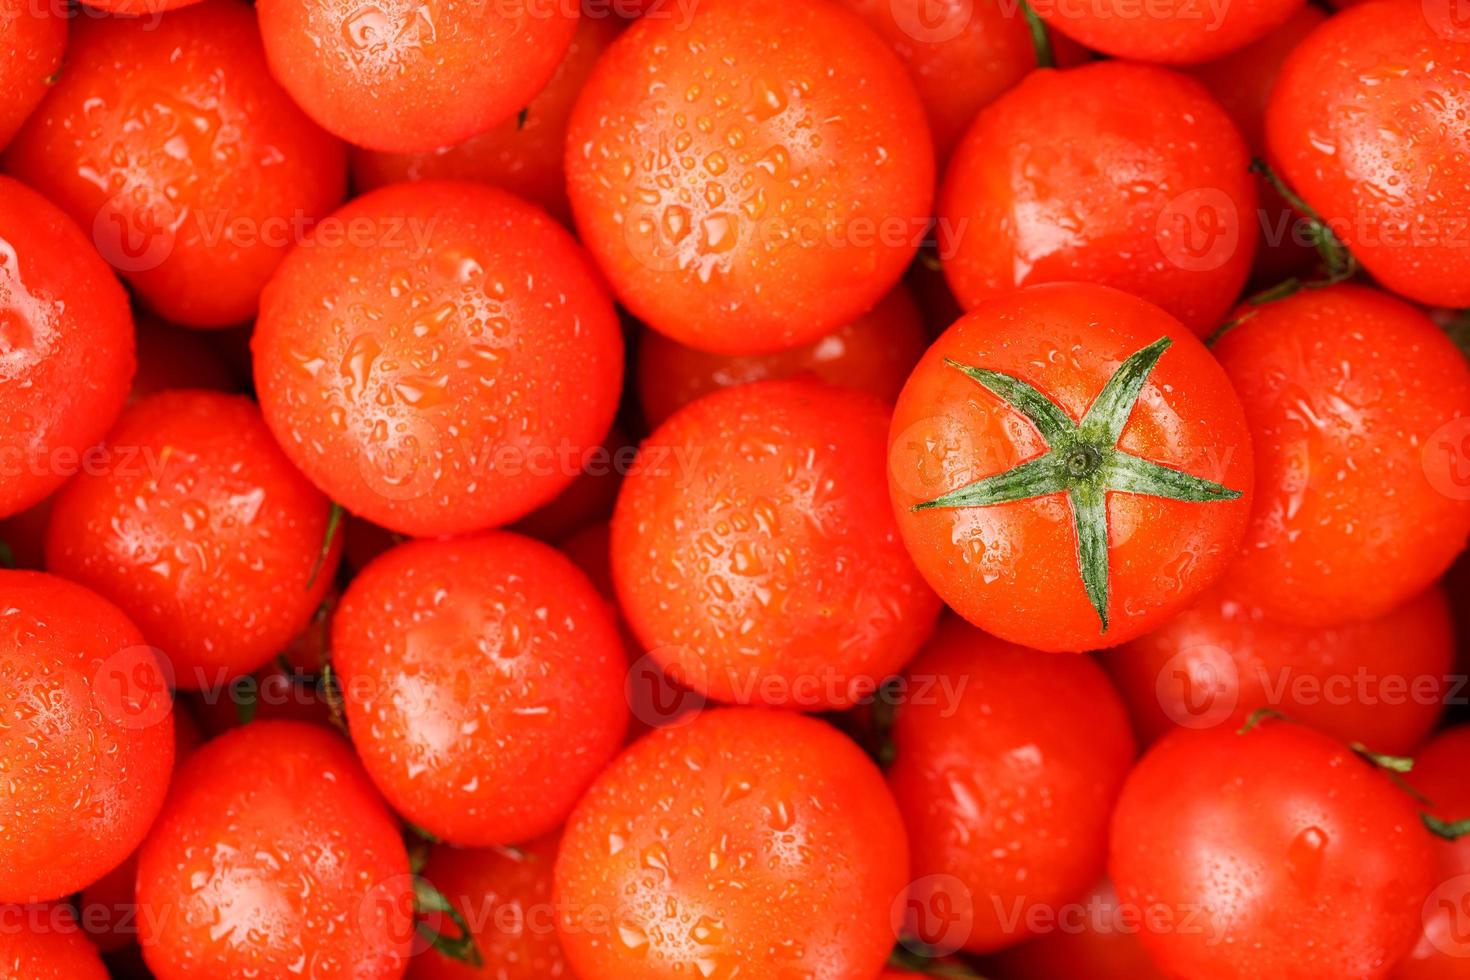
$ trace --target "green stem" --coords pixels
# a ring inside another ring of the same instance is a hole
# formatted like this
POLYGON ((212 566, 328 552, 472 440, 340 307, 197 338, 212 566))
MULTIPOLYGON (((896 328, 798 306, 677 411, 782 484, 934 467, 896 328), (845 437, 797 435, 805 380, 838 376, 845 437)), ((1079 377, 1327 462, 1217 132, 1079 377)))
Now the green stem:
POLYGON ((314 585, 328 557, 340 527, 344 513, 343 508, 333 500, 330 505, 328 523, 319 552, 313 565, 305 589, 310 590, 314 585))
POLYGON ((1020 0, 1020 8, 1026 20, 1030 32, 1038 68, 1056 68, 1056 62, 1054 52, 1046 25, 1026 0, 1020 0))
POLYGON ((422 921, 416 922, 416 929, 436 951, 449 958, 478 968, 485 964, 482 955, 465 919, 437 888, 422 877, 414 877, 414 900, 416 914, 423 915, 438 913, 448 916, 461 934, 457 937, 446 936, 422 921))

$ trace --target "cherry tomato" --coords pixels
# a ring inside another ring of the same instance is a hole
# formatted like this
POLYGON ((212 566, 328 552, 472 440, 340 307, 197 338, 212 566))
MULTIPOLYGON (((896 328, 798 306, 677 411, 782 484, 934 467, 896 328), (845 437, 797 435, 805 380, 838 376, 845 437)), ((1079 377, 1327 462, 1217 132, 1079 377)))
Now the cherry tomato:
POLYGON ((553 875, 562 947, 576 976, 679 980, 691 976, 818 976, 835 980, 866 980, 880 972, 893 944, 889 909, 908 887, 907 850, 900 815, 876 768, 854 744, 822 722, 793 713, 750 709, 707 711, 681 726, 657 730, 635 743, 602 774, 570 816, 553 875))
POLYGON ((616 314, 597 273, 572 238, 543 212, 498 189, 466 183, 430 182, 384 188, 350 202, 286 259, 266 289, 253 343, 256 383, 265 416, 291 461, 348 510, 391 530, 422 536, 469 532, 515 520, 551 500, 577 477, 582 453, 602 440, 616 412, 622 373, 622 337, 616 314))
POLYGON ((69 905, 0 905, 0 980, 109 980, 109 973, 97 951, 78 926, 69 905))
POLYGON ((1250 440, 1239 401, 1219 365, 1182 325, 1154 305, 1104 286, 1050 283, 984 302, 956 323, 925 355, 900 395, 891 428, 889 482, 901 533, 921 572, 947 603, 972 623, 1002 638, 1049 651, 1073 651, 1115 645, 1159 627, 1219 578, 1235 555, 1248 518, 1252 471, 1250 440))
POLYGON ((899 280, 925 234, 934 181, 933 151, 920 101, 898 58, 855 14, 818 0, 702 0, 688 21, 646 17, 634 23, 599 60, 574 109, 567 138, 568 189, 578 228, 621 301, 643 322, 685 345, 724 353, 759 353, 807 344, 849 323, 877 303, 899 280))
MULTIPOLYGON (((1422 932, 1415 946, 1391 973, 1395 980, 1463 980, 1470 975, 1470 934, 1467 930, 1467 919, 1470 915, 1470 837, 1462 837, 1455 841, 1439 840, 1433 845, 1436 853, 1435 885, 1422 903, 1422 932)), ((1416 753, 1413 770, 1405 778, 1430 801, 1428 809, 1434 816, 1451 824, 1470 817, 1470 782, 1465 779, 1464 761, 1470 746, 1470 727, 1462 725, 1444 730, 1416 753)))
POLYGON ((0 4, 0 90, 7 94, 0 104, 0 150, 6 146, 28 116, 40 102, 62 66, 67 42, 67 23, 64 6, 21 0, 3 0, 0 4))
POLYGON ((1165 980, 1165 975, 1159 970, 1138 939, 1138 933, 1150 925, 1152 910, 1120 902, 1110 881, 1104 879, 1084 898, 1039 921, 1047 927, 1045 932, 1019 945, 1003 950, 985 964, 985 975, 1010 980, 1054 980, 1063 976, 1071 980, 1165 980))
POLYGON ((1418 931, 1420 905, 1432 886, 1431 837, 1418 820, 1412 797, 1340 743, 1302 726, 1268 721, 1241 735, 1229 728, 1175 732, 1159 740, 1128 777, 1113 816, 1110 864, 1120 898, 1170 917, 1161 927, 1143 930, 1140 938, 1167 975, 1196 977, 1379 978, 1410 948, 1418 931))
POLYGON ((410 968, 408 980, 557 980, 572 977, 557 936, 555 907, 552 901, 553 868, 557 853, 558 835, 550 835, 513 849, 464 850, 446 847, 434 847, 422 873, 456 908, 470 926, 485 964, 479 969, 428 950, 416 956, 410 968))
POLYGON ((1089 3, 1067 3, 1056 0, 1038 0, 1030 7, 1051 27, 1091 49, 1117 57, 1172 64, 1188 64, 1210 60, 1251 43, 1283 24, 1304 0, 1228 0, 1216 4, 1197 0, 1170 0, 1139 5, 1128 0, 1099 0, 1089 3))
POLYGON ((613 18, 583 16, 566 53, 549 82, 515 116, 456 145, 415 153, 390 153, 354 148, 350 156, 354 186, 364 191, 398 182, 431 179, 473 180, 499 186, 541 206, 563 222, 571 222, 564 166, 566 131, 574 101, 591 72, 596 61, 623 27, 613 18))
POLYGON ((552 547, 515 534, 499 532, 448 541, 415 541, 398 546, 372 562, 348 587, 332 626, 332 653, 343 687, 348 721, 366 768, 385 796, 408 820, 447 841, 466 846, 509 844, 553 831, 622 743, 628 711, 623 692, 626 658, 611 610, 586 577, 552 547))
POLYGON ((644 649, 673 679, 717 700, 818 710, 845 706, 870 694, 913 655, 930 631, 940 606, 903 549, 883 488, 884 431, 890 411, 873 396, 804 380, 762 382, 718 391, 681 409, 642 444, 638 461, 624 483, 611 526, 613 571, 623 612, 644 649))
POLYGON ((73 480, 56 497, 47 537, 47 569, 97 590, 124 609, 171 662, 176 686, 187 689, 215 687, 266 662, 306 626, 330 585, 341 548, 335 535, 325 556, 330 503, 286 461, 255 407, 247 398, 200 391, 173 391, 148 397, 126 410, 99 453, 104 465, 73 480))
POLYGON ((914 880, 907 932, 941 951, 987 952, 1025 940, 1044 915, 1057 915, 1062 904, 1081 898, 1105 871, 1108 819, 1115 797, 1134 758, 1135 745, 1123 705, 1102 670, 1088 658, 1030 650, 984 634, 953 616, 942 621, 934 636, 907 671, 909 697, 898 708, 892 739, 897 752, 887 778, 908 830, 914 880))
POLYGON ((163 811, 139 854, 138 895, 141 943, 148 966, 160 980, 192 980, 199 977, 308 975, 323 980, 386 980, 403 976, 412 937, 412 885, 407 855, 397 827, 345 742, 318 726, 282 721, 250 723, 204 745, 180 770, 163 811))
POLYGON ((1447 597, 1436 587, 1377 618, 1335 627, 1316 628, 1277 623, 1218 587, 1157 630, 1108 652, 1103 661, 1125 698, 1137 732, 1148 742, 1176 728, 1239 727, 1256 710, 1269 706, 1341 740, 1362 742, 1378 752, 1407 754, 1426 737, 1440 716, 1454 663, 1454 634, 1447 597))
POLYGON ((1266 119, 1268 150, 1283 179, 1323 218, 1369 272, 1388 289, 1424 304, 1458 307, 1470 305, 1470 187, 1445 175, 1456 172, 1470 149, 1456 80, 1470 70, 1464 27, 1449 20, 1453 4, 1363 3, 1333 16, 1292 50, 1272 91, 1266 119))
POLYGON ((1230 588, 1275 618, 1307 625, 1328 625, 1380 616, 1424 590, 1449 567, 1470 536, 1470 485, 1462 441, 1470 436, 1470 369, 1452 343, 1427 316, 1391 296, 1357 285, 1313 289, 1241 311, 1249 315, 1218 342, 1214 351, 1240 395, 1250 425, 1258 463, 1254 510, 1241 557, 1230 573, 1230 588))
POLYGON ((162 669, 136 627, 113 605, 83 587, 43 573, 0 570, 0 669, 5 695, 0 701, 0 764, 6 777, 0 781, 0 902, 43 902, 64 897, 101 877, 124 860, 141 841, 164 799, 174 755, 171 699, 162 669))
POLYGON ((1257 197, 1245 144, 1226 113, 1198 82, 1159 67, 1106 61, 1069 70, 1034 72, 980 113, 959 146, 946 173, 938 204, 940 257, 953 292, 966 309, 1020 285, 1077 280, 1117 287, 1161 306, 1198 334, 1210 333, 1238 297, 1253 262, 1257 197))
POLYGON ((80 468, 80 455, 105 434, 123 406, 135 368, 133 330, 126 294, 78 227, 51 203, 18 182, 0 175, 0 517, 15 514, 41 501, 80 468))
POLYGON ((249 5, 231 0, 210 0, 160 18, 81 17, 73 24, 66 69, 5 154, 6 169, 56 201, 91 234, 103 256, 131 283, 145 302, 168 320, 191 327, 224 327, 251 318, 265 281, 307 224, 329 212, 345 194, 346 157, 342 145, 315 126, 270 78, 249 5))
POLYGON ((257 10, 271 72, 302 107, 327 130, 356 145, 390 152, 423 152, 457 143, 511 118, 548 83, 571 42, 580 15, 576 2, 494 4, 447 0, 409 3, 395 0, 364 6, 350 0, 259 0, 257 10))
POLYGON ((658 426, 682 406, 714 390, 757 381, 810 374, 829 384, 868 392, 891 404, 928 342, 917 305, 906 288, 900 285, 868 312, 829 335, 807 345, 775 353, 747 355, 722 355, 690 348, 650 330, 644 334, 639 345, 637 370, 638 392, 645 419, 652 426, 658 426))

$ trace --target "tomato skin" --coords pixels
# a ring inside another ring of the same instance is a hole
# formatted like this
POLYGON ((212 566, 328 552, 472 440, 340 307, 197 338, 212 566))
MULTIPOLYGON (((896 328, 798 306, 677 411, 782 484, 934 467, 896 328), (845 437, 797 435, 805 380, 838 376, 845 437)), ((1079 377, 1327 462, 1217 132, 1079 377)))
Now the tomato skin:
POLYGON ((933 153, 921 103, 896 55, 851 12, 818 0, 703 0, 689 22, 649 17, 635 22, 601 57, 573 111, 566 144, 569 193, 578 230, 624 305, 642 322, 687 346, 730 354, 767 352, 814 342, 864 313, 898 282, 923 236, 934 188, 933 153))
POLYGON ((0 905, 0 980, 109 980, 110 975, 97 951, 81 931, 69 906, 58 904, 49 906, 35 905, 0 905))
POLYGON ((1438 31, 1428 21, 1434 5, 1417 8, 1395 3, 1363 3, 1333 16, 1295 48, 1282 69, 1267 110, 1266 133, 1271 159, 1281 177, 1324 219, 1378 282, 1400 295, 1423 304, 1453 307, 1470 306, 1470 242, 1466 238, 1464 214, 1470 210, 1470 188, 1440 176, 1457 170, 1470 150, 1470 135, 1464 131, 1464 95, 1446 81, 1470 71, 1470 52, 1452 30, 1438 31))
POLYGON ((770 354, 720 355, 685 346, 652 331, 645 332, 638 346, 637 380, 640 403, 647 423, 656 428, 681 407, 714 390, 757 381, 811 375, 829 384, 868 392, 891 404, 928 342, 917 305, 906 287, 898 286, 869 311, 838 330, 810 344, 770 354))
POLYGON ((550 546, 505 531, 451 540, 407 542, 376 558, 348 587, 332 626, 332 653, 342 684, 349 724, 367 771, 390 802, 412 822, 448 842, 479 847, 519 842, 554 830, 623 741, 628 710, 623 691, 626 657, 611 609, 580 570, 550 546))
POLYGON ((0 341, 6 351, 0 373, 0 516, 11 516, 41 501, 74 473, 76 458, 105 434, 123 406, 136 365, 132 321, 126 294, 80 229, 61 210, 20 182, 0 175, 0 341))
POLYGON ((542 207, 565 224, 571 221, 564 165, 566 132, 573 104, 599 56, 620 32, 623 25, 611 17, 582 16, 568 50, 548 83, 525 105, 523 122, 520 113, 460 143, 418 153, 389 153, 353 147, 350 152, 352 183, 361 192, 399 182, 431 179, 470 180, 498 186, 542 207))
POLYGON ((1177 321, 1152 304, 1104 286, 1047 283, 986 301, 958 321, 926 352, 898 399, 889 436, 889 489, 903 539, 924 577, 951 608, 977 626, 1003 639, 1050 651, 1078 651, 1123 643, 1161 625, 1227 572, 1246 526, 1253 475, 1250 438, 1236 394, 1208 351, 1177 321), (1075 420, 1080 418, 1124 358, 1165 335, 1175 342, 1155 367, 1117 445, 1129 452, 1244 492, 1238 500, 1197 504, 1114 492, 1107 498, 1111 587, 1108 631, 1102 634, 1081 582, 1072 513, 1064 495, 990 506, 911 511, 915 505, 1041 454, 1046 446, 1027 420, 945 363, 945 359, 1014 374, 1055 400, 1075 420))
POLYGON ((681 409, 645 441, 618 501, 612 523, 613 574, 624 615, 643 647, 674 680, 720 701, 770 704, 810 711, 849 706, 903 666, 931 631, 940 604, 905 553, 882 486, 883 440, 889 409, 870 395, 800 379, 762 382, 718 391, 681 409))
POLYGON ((500 5, 441 0, 424 3, 387 0, 366 9, 349 0, 261 0, 256 7, 271 73, 312 118, 327 130, 356 145, 389 152, 423 152, 457 143, 513 117, 552 77, 570 43, 579 18, 577 4, 500 5))
POLYGON ((205 744, 180 770, 166 804, 139 855, 138 896, 142 946, 148 966, 160 980, 189 980, 202 976, 285 976, 302 961, 322 980, 386 980, 403 976, 413 932, 408 858, 397 828, 346 742, 319 726, 284 721, 261 721, 231 731, 205 744), (236 928, 219 928, 228 919, 236 928))
POLYGON ((497 849, 466 850, 439 846, 432 849, 422 875, 453 903, 470 925, 485 963, 480 969, 427 950, 414 958, 408 974, 409 980, 553 980, 572 977, 556 932, 556 910, 552 900, 553 872, 560 835, 552 834, 511 850, 497 849))
POLYGON ((937 886, 956 913, 945 922, 943 935, 927 936, 923 920, 909 929, 926 943, 989 952, 1028 939, 1027 916, 1080 898, 1104 872, 1110 809, 1137 750, 1123 705, 1102 670, 1089 658, 1031 650, 986 635, 955 617, 947 617, 907 671, 915 690, 951 691, 958 696, 917 697, 899 706, 892 736, 897 753, 887 778, 908 830, 913 878, 947 875, 959 884, 937 886))
POLYGON ((1329 625, 1379 616, 1424 590, 1449 567, 1470 536, 1470 491, 1453 483, 1455 456, 1446 465, 1440 454, 1451 452, 1454 433, 1470 426, 1470 369, 1452 343, 1427 316, 1392 296, 1364 287, 1346 284, 1311 290, 1253 308, 1254 314, 1220 340, 1213 350, 1241 396, 1258 456, 1255 505, 1240 557, 1227 579, 1231 589, 1275 618, 1304 625, 1329 625))
POLYGON ((1141 8, 1124 0, 1087 4, 1064 4, 1049 0, 1040 0, 1032 8, 1052 28, 1095 51, 1122 58, 1166 64, 1191 64, 1213 59, 1258 40, 1282 24, 1303 4, 1303 0, 1238 0, 1216 7, 1188 0, 1173 0, 1141 8))
POLYGON ((250 6, 231 0, 210 0, 160 18, 78 17, 72 29, 67 68, 8 149, 5 168, 47 195, 77 220, 150 307, 172 322, 191 327, 223 327, 249 319, 255 312, 260 291, 305 222, 324 216, 345 193, 346 155, 342 145, 315 126, 269 77, 250 6))
POLYGON ((1377 618, 1333 627, 1313 628, 1275 622, 1217 587, 1157 630, 1105 653, 1102 661, 1125 698, 1136 731, 1149 742, 1176 728, 1240 727, 1254 711, 1268 706, 1345 742, 1360 742, 1383 754, 1410 754, 1434 728, 1441 712, 1454 662, 1454 633, 1447 596, 1438 586, 1377 618))
POLYGON ((7 776, 0 794, 0 903, 45 902, 65 896, 97 879, 122 862, 143 838, 163 801, 174 757, 172 710, 165 677, 139 631, 116 606, 83 587, 41 572, 0 571, 0 637, 0 677, 5 677, 7 696, 0 704, 0 752, 7 776))
POLYGON ((4 48, 0 50, 0 90, 7 94, 0 106, 0 150, 5 147, 48 90, 48 80, 61 68, 67 44, 67 18, 62 15, 63 7, 32 3, 27 0, 5 0, 0 5, 0 19, 5 39, 4 48))
POLYGON ((419 536, 465 533, 513 521, 549 501, 575 479, 579 468, 562 464, 561 449, 580 452, 601 442, 615 415, 622 379, 622 336, 614 308, 598 275, 572 237, 539 209, 495 188, 466 183, 427 182, 388 187, 357 198, 333 216, 346 228, 376 228, 374 237, 318 238, 291 253, 266 288, 253 344, 256 385, 265 417, 286 453, 309 478, 353 513, 393 531, 419 536))
POLYGON ((1111 882, 1104 879, 1086 896, 1068 908, 1068 916, 1057 918, 1051 930, 991 957, 983 966, 985 976, 996 976, 1004 980, 1053 980, 1062 976, 1072 980, 1166 980, 1137 937, 1139 932, 1150 925, 1150 910, 1121 903, 1111 882))
POLYGON ((330 502, 291 466, 274 441, 256 406, 248 398, 201 391, 173 391, 148 397, 126 410, 104 445, 106 468, 77 476, 56 496, 46 542, 47 569, 93 588, 125 610, 172 663, 174 684, 185 689, 209 688, 263 665, 306 626, 332 581, 340 553, 337 536, 313 581, 311 577, 327 535, 330 502))
POLYGON ((600 776, 568 820, 555 869, 554 898, 564 952, 576 975, 583 977, 637 976, 643 980, 677 980, 697 971, 714 975, 808 975, 837 980, 867 980, 879 973, 893 945, 890 908, 908 887, 908 855, 900 815, 876 768, 854 744, 822 722, 790 712, 753 709, 708 710, 678 727, 658 729, 633 744, 600 776), (680 819, 691 811, 708 814, 705 820, 680 819))
POLYGON ((1166 974, 1201 978, 1267 976, 1293 980, 1321 977, 1381 978, 1410 947, 1419 928, 1419 907, 1433 884, 1431 838, 1418 819, 1413 799, 1345 746, 1302 726, 1268 720, 1242 736, 1229 728, 1173 732, 1157 742, 1130 774, 1113 815, 1110 870, 1122 900, 1191 914, 1192 929, 1145 930, 1140 937, 1166 974))
MULTIPOLYGON (((1423 904, 1422 933, 1412 951, 1392 971, 1393 980, 1463 980, 1470 975, 1470 944, 1464 931, 1465 917, 1470 910, 1470 836, 1454 841, 1436 839, 1433 845, 1436 858, 1435 887, 1423 904)), ((1464 760, 1470 747, 1470 726, 1461 725, 1443 730, 1416 753, 1413 771, 1404 778, 1430 801, 1429 813, 1449 823, 1470 817, 1470 783, 1464 778, 1464 760)))
POLYGON ((1247 148, 1229 117, 1197 81, 1159 67, 1120 62, 1101 62, 1065 71, 1036 70, 976 116, 946 171, 938 205, 940 256, 948 282, 965 309, 1019 286, 1055 281, 1085 281, 1116 287, 1161 306, 1198 334, 1210 334, 1237 299, 1251 267, 1255 246, 1256 193, 1247 148))

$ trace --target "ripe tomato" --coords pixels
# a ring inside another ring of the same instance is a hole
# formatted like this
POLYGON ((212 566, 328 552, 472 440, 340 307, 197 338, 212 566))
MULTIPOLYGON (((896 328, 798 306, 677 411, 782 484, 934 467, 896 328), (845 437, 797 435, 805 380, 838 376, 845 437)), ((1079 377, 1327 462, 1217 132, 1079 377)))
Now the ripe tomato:
POLYGON ((653 331, 645 331, 638 346, 637 382, 641 407, 647 424, 657 427, 681 407, 714 390, 758 381, 810 374, 829 384, 868 392, 891 404, 928 342, 918 308, 906 287, 900 285, 869 311, 829 335, 807 345, 769 354, 723 355, 690 348, 653 331))
POLYGON ((15 514, 41 501, 80 467, 80 455, 105 434, 123 406, 135 368, 133 330, 126 294, 78 227, 51 203, 18 182, 0 175, 0 517, 15 514))
POLYGON ((100 451, 104 467, 78 475, 56 497, 47 536, 47 569, 94 589, 126 611, 171 662, 176 686, 186 689, 215 687, 266 662, 306 626, 330 585, 341 549, 336 535, 324 559, 330 503, 286 461, 251 400, 204 391, 173 391, 148 397, 126 410, 100 451))
POLYGON ((103 255, 132 284, 144 301, 170 321, 192 327, 220 327, 250 319, 265 281, 307 223, 326 214, 345 194, 346 158, 342 145, 316 127, 269 77, 249 5, 232 0, 211 0, 160 18, 78 17, 72 30, 66 70, 10 146, 5 168, 57 202, 92 235, 103 255))
POLYGON ((1160 626, 1221 576, 1236 553, 1248 517, 1252 470, 1250 439, 1238 400, 1214 358, 1176 320, 1148 302, 1099 285, 1052 284, 1027 288, 983 303, 957 322, 924 356, 899 397, 890 432, 890 490, 904 541, 929 583, 960 615, 997 636, 1044 650, 1073 651, 1118 644, 1160 626))
MULTIPOLYGON (((842 0, 887 41, 908 70, 923 102, 939 160, 945 161, 977 113, 1037 67, 1037 53, 1031 30, 1019 6, 994 0, 940 0, 842 0)), ((1061 65, 1079 64, 1089 59, 1086 51, 1063 36, 1052 34, 1054 56, 1061 65)))
POLYGON ((1363 3, 1333 16, 1294 49, 1273 88, 1266 121, 1268 148, 1281 177, 1324 219, 1371 274, 1387 288, 1424 304, 1457 307, 1470 305, 1470 185, 1444 175, 1456 172, 1470 149, 1461 95, 1454 81, 1470 71, 1470 55, 1463 27, 1447 20, 1454 4, 1363 3), (1440 23, 1434 11, 1446 11, 1440 23))
POLYGON ((0 100, 0 150, 6 146, 27 117, 41 101, 62 65, 67 42, 67 20, 64 6, 34 3, 30 0, 0 0, 0 90, 6 93, 4 100, 0 100))
POLYGON ((613 18, 582 16, 568 50, 548 83, 515 116, 458 144, 417 153, 391 153, 355 148, 351 152, 351 169, 354 186, 364 191, 402 181, 441 179, 473 180, 499 186, 541 206, 565 223, 571 222, 564 166, 566 133, 573 103, 599 57, 623 27, 613 18))
POLYGON ((0 977, 4 980, 109 980, 109 973, 97 951, 78 926, 71 908, 64 904, 49 905, 0 905, 0 977))
POLYGON ((332 653, 342 683, 349 725, 367 770, 386 797, 409 821, 454 844, 478 846, 514 843, 554 830, 623 741, 628 709, 623 693, 626 658, 611 609, 582 573, 552 547, 511 533, 496 532, 457 540, 408 542, 375 559, 348 587, 332 626, 332 653))
POLYGON ((1125 0, 1098 0, 1085 4, 1038 0, 1031 8, 1051 27, 1091 49, 1120 58, 1171 64, 1188 64, 1211 60, 1255 41, 1286 21, 1304 0, 1227 0, 1215 3, 1198 0, 1168 0, 1141 5, 1125 0))
POLYGON ((1039 915, 1057 915, 1062 904, 1081 898, 1105 871, 1108 821, 1115 797, 1134 758, 1136 748, 1124 707, 1102 670, 1089 658, 1030 650, 989 636, 950 616, 906 671, 911 697, 899 706, 892 736, 896 754, 887 779, 907 826, 915 885, 908 917, 908 933, 941 950, 992 951, 1027 939, 1039 915))
MULTIPOLYGON (((1470 975, 1470 895, 1470 836, 1455 841, 1439 840, 1433 845, 1436 853, 1435 885, 1422 905, 1422 932, 1415 946, 1391 973, 1395 980, 1463 980, 1470 975)), ((1462 725, 1444 730, 1417 752, 1413 769, 1405 779, 1430 801, 1428 809, 1435 817, 1451 823, 1470 818, 1470 781, 1465 780, 1464 761, 1470 746, 1470 727, 1462 725)))
POLYGON ((648 17, 635 22, 598 62, 574 109, 566 142, 569 195, 579 231, 626 307, 651 327, 686 345, 726 353, 766 352, 813 342, 868 311, 900 279, 925 232, 933 188, 933 152, 921 104, 898 58, 856 15, 819 0, 702 0, 688 22, 648 17))
POLYGON ((1177 728, 1239 727, 1256 709, 1272 707, 1341 740, 1361 742, 1381 753, 1406 754, 1424 740, 1439 718, 1454 662, 1454 635, 1447 597, 1436 587, 1377 618, 1335 627, 1316 628, 1277 623, 1218 587, 1157 630, 1108 652, 1102 660, 1125 698, 1135 729, 1146 742, 1177 728))
POLYGON ((271 72, 303 108, 326 129, 356 145, 391 152, 423 152, 457 143, 514 116, 548 83, 572 40, 579 16, 577 3, 491 4, 444 0, 411 3, 395 0, 364 6, 351 0, 259 0, 257 10, 271 72))
POLYGON ((181 767, 162 813, 140 852, 137 893, 142 946, 148 967, 161 980, 191 980, 199 977, 308 975, 325 980, 387 980, 403 976, 412 937, 412 885, 407 855, 397 827, 345 742, 318 726, 268 720, 248 725, 208 742, 181 767))
POLYGON ((429 182, 384 188, 350 202, 286 259, 266 289, 253 343, 256 383, 264 415, 287 454, 304 473, 350 511, 391 530, 421 536, 462 533, 510 522, 552 499, 579 474, 580 453, 602 441, 616 410, 622 379, 622 335, 613 306, 596 272, 570 235, 538 209, 494 188, 465 183, 429 182))
POLYGON ((835 980, 867 980, 880 972, 893 944, 889 907, 908 889, 908 855, 900 815, 876 768, 854 744, 822 722, 792 713, 743 708, 705 712, 682 726, 657 730, 636 742, 599 777, 568 820, 555 869, 554 897, 563 948, 576 976, 671 980, 699 976, 818 976, 835 980))
POLYGON ((0 675, 5 681, 0 706, 0 829, 0 902, 42 902, 64 897, 103 876, 126 858, 141 841, 163 802, 173 760, 172 704, 163 672, 135 626, 116 607, 81 586, 39 572, 0 571, 0 675))
POLYGON ((612 525, 612 567, 621 604, 631 629, 657 663, 677 681, 718 700, 817 710, 847 706, 867 695, 910 658, 931 630, 940 605, 904 550, 882 486, 884 428, 890 411, 873 396, 804 380, 762 382, 718 391, 680 410, 645 441, 619 498, 612 525))
POLYGON ((1447 569, 1470 535, 1470 477, 1465 476, 1464 440, 1470 435, 1470 369, 1449 339, 1427 316, 1389 295, 1356 285, 1312 289, 1243 311, 1250 316, 1223 336, 1214 350, 1244 404, 1258 458, 1255 504, 1242 555, 1230 573, 1230 588, 1280 621, 1325 625, 1380 616, 1424 590, 1447 569))
POLYGON ((980 113, 960 144, 946 173, 938 204, 940 257, 953 292, 966 309, 1020 285, 1077 280, 1113 286, 1158 304, 1197 333, 1210 333, 1238 297, 1253 262, 1257 197, 1245 144, 1230 119, 1199 83, 1159 67, 1106 61, 1070 70, 1034 72, 980 113))
POLYGON ((1155 908, 1172 917, 1166 928, 1143 930, 1141 939, 1167 975, 1192 977, 1379 978, 1410 948, 1419 929, 1419 907, 1433 884, 1431 838, 1417 818, 1412 798, 1347 748, 1316 731, 1283 722, 1267 722, 1240 736, 1232 729, 1176 732, 1162 738, 1129 775, 1113 817, 1110 868, 1121 900, 1155 908))
POLYGON ((995 975, 1010 980, 1055 980, 1064 976, 1068 980, 1166 980, 1144 948, 1137 935, 1150 925, 1153 909, 1120 902, 1110 881, 1104 879, 1084 898, 1061 909, 1058 915, 1041 920, 1048 926, 1047 931, 1019 945, 1002 951, 986 963, 986 976, 995 975))
POLYGON ((466 850, 440 846, 432 850, 422 873, 458 910, 470 927, 485 963, 480 969, 428 950, 415 957, 409 971, 409 980, 554 980, 572 977, 556 933, 556 909, 552 901, 553 870, 559 835, 549 835, 513 849, 466 850))

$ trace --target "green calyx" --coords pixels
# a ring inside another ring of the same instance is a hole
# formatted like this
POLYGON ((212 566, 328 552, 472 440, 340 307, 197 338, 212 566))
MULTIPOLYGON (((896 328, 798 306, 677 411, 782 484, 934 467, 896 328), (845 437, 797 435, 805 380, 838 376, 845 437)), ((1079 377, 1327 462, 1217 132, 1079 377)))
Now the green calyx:
POLYGON ((1129 356, 1104 386, 1080 423, 1074 422, 1061 407, 1023 380, 1000 372, 964 365, 949 359, 945 361, 1030 420, 1048 447, 1048 451, 1015 467, 914 506, 913 510, 986 506, 1061 494, 1068 495, 1077 538, 1077 557, 1084 588, 1106 634, 1108 628, 1109 566, 1106 498, 1111 491, 1190 502, 1228 501, 1241 497, 1241 492, 1127 453, 1116 445, 1150 374, 1172 343, 1166 336, 1129 356))

